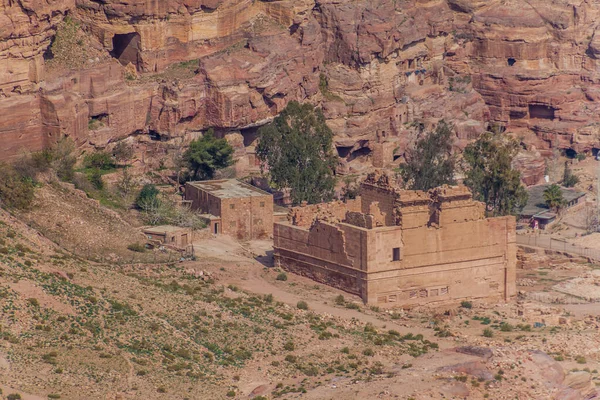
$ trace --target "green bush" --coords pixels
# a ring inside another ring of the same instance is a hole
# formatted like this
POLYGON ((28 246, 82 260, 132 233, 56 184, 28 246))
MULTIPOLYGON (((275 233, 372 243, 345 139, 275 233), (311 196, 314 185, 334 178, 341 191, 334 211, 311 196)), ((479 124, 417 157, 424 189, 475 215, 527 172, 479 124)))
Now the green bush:
POLYGON ((463 308, 470 309, 472 308, 472 303, 469 301, 462 301, 461 303, 461 307, 463 308))
POLYGON ((134 154, 134 150, 132 146, 125 141, 120 141, 113 149, 112 153, 115 159, 120 162, 124 162, 130 160, 134 154))
POLYGON ((297 308, 300 309, 304 310, 308 310, 308 304, 304 301, 299 301, 297 304, 297 308))
POLYGON ((287 281, 288 278, 286 273, 282 272, 277 275, 276 280, 281 281, 287 281))
POLYGON ((129 245, 128 244, 127 249, 131 251, 136 252, 142 253, 146 251, 146 248, 144 244, 137 243, 133 243, 129 245))
POLYGON ((493 330, 489 328, 485 328, 487 329, 484 329, 483 334, 484 337, 490 338, 494 336, 493 330))
POLYGON ((371 357, 372 356, 374 356, 374 351, 372 349, 368 348, 364 350, 363 351, 363 355, 371 357))
POLYGON ((136 200, 136 204, 139 208, 143 209, 147 209, 153 205, 157 205, 159 202, 158 196, 160 192, 155 185, 151 184, 145 184, 138 195, 136 200))
POLYGON ((500 330, 503 332, 509 332, 513 331, 514 327, 511 324, 507 323, 502 323, 500 326, 500 330))
POLYGON ((100 151, 88 154, 84 157, 83 164, 85 168, 104 170, 108 170, 115 167, 114 161, 112 155, 103 151, 100 151))
POLYGON ((20 209, 22 210, 30 208, 34 199, 34 185, 31 178, 22 176, 11 166, 0 164, 0 205, 7 208, 20 209))
POLYGON ((88 175, 88 178, 90 182, 94 187, 94 188, 98 190, 102 190, 104 187, 104 182, 103 180, 101 171, 98 169, 92 169, 88 175))
POLYGON ((293 351, 295 348, 295 346, 293 342, 291 341, 289 341, 284 344, 284 349, 288 351, 293 351))
POLYGON ((343 305, 345 304, 345 300, 344 296, 340 294, 334 300, 336 305, 343 305))
POLYGON ((28 298, 27 301, 29 304, 35 307, 39 307, 39 301, 35 298, 28 298))
POLYGON ((7 395, 7 400, 20 400, 22 399, 21 395, 17 393, 15 393, 7 395))

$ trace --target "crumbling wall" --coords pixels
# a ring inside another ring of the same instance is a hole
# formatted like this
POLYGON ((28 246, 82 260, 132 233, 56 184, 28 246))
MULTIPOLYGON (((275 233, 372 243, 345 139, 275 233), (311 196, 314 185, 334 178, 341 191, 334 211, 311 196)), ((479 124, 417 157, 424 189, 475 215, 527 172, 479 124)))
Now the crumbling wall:
POLYGON ((511 299, 516 293, 516 223, 514 217, 484 218, 483 204, 473 200, 470 191, 464 186, 445 186, 428 192, 401 190, 391 184, 386 174, 374 173, 361 185, 360 211, 348 211, 334 203, 312 208, 313 213, 308 213, 308 208, 302 208, 295 214, 296 222, 307 223, 304 219, 313 218, 313 224, 310 230, 288 224, 275 224, 275 257, 280 265, 289 270, 357 294, 357 286, 364 301, 379 306, 415 305, 436 302, 452 302, 474 298, 494 300, 511 299), (345 220, 340 222, 340 212, 345 211, 345 220), (333 220, 318 219, 325 214, 333 220), (342 276, 353 276, 348 282, 342 276), (360 277, 356 275, 357 271, 364 272, 360 277))
POLYGON ((365 272, 360 270, 365 268, 366 243, 361 243, 361 234, 356 227, 344 224, 337 226, 322 222, 316 222, 310 230, 287 223, 279 223, 274 225, 274 253, 275 265, 289 271, 360 296, 366 295, 365 272))
POLYGON ((362 201, 361 208, 362 213, 367 214, 371 214, 371 204, 378 203, 378 207, 380 211, 385 217, 384 221, 386 226, 391 226, 396 225, 396 202, 398 195, 396 191, 397 189, 391 182, 390 178, 385 174, 377 171, 368 175, 367 179, 361 184, 360 192, 362 201))
POLYGON ((328 221, 333 223, 341 221, 345 218, 347 212, 351 212, 360 211, 361 205, 361 197, 354 199, 350 199, 345 202, 341 201, 311 205, 304 205, 297 207, 292 207, 288 214, 288 220, 294 225, 304 227, 306 228, 311 226, 316 219, 328 221))
POLYGON ((445 186, 434 189, 430 191, 432 213, 435 214, 434 218, 438 226, 459 222, 480 220, 484 218, 484 204, 473 200, 470 190, 464 186, 449 186, 445 186))

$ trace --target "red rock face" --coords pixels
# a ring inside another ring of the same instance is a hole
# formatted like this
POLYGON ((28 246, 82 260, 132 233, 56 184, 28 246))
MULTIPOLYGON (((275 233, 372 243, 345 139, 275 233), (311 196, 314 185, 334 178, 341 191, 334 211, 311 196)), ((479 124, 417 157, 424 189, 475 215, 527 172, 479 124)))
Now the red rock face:
POLYGON ((597 70, 600 40, 596 33, 598 7, 592 4, 573 5, 566 0, 547 2, 459 0, 418 1, 364 0, 312 0, 268 2, 245 0, 117 0, 23 1, 0 5, 0 113, 0 139, 9 145, 0 148, 2 158, 16 157, 24 149, 37 150, 63 134, 74 137, 80 143, 101 147, 135 133, 150 133, 172 138, 186 138, 191 133, 214 126, 220 132, 241 132, 249 143, 256 127, 273 118, 291 100, 320 103, 335 134, 335 144, 343 161, 339 172, 354 172, 367 165, 387 166, 402 154, 416 136, 420 125, 431 128, 441 117, 455 123, 458 148, 479 136, 491 121, 524 138, 531 151, 518 159, 527 183, 536 183, 544 172, 539 158, 554 148, 588 151, 600 146, 598 124, 600 89, 597 70), (43 55, 67 10, 78 20, 97 46, 120 60, 90 62, 90 67, 46 78, 43 55), (124 80, 124 68, 119 62, 132 62, 143 79, 133 82, 124 80), (195 72, 190 76, 177 76, 181 61, 195 72), (101 126, 90 132, 90 118, 102 121, 101 126))

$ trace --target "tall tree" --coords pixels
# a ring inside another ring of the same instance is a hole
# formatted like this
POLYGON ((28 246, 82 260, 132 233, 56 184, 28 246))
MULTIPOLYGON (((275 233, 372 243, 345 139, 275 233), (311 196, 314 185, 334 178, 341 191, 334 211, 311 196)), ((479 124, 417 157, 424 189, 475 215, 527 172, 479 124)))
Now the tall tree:
POLYGON ((545 189, 543 193, 543 197, 546 204, 549 208, 558 212, 564 206, 565 202, 563 195, 562 190, 560 186, 556 184, 552 184, 545 189))
POLYGON ((516 213, 526 204, 528 195, 520 180, 520 172, 512 168, 512 162, 519 150, 519 144, 514 140, 500 137, 491 133, 485 133, 476 141, 468 145, 464 150, 463 157, 466 163, 466 177, 464 182, 471 190, 476 198, 485 203, 487 212, 492 215, 508 215, 516 213))
POLYGON ((336 180, 334 175, 337 159, 332 150, 333 133, 326 124, 323 112, 309 104, 301 104, 292 100, 273 122, 259 129, 259 143, 256 149, 257 156, 262 163, 262 168, 267 167, 271 183, 277 189, 290 188, 292 202, 296 205, 304 201, 315 203, 332 200, 336 180))
POLYGON ((183 158, 191 172, 191 179, 199 179, 204 180, 213 178, 216 170, 228 167, 233 164, 232 155, 234 150, 225 139, 219 139, 215 138, 213 129, 209 129, 203 136, 191 142, 189 147, 184 154, 183 158))
POLYGON ((562 185, 566 187, 572 187, 579 183, 579 178, 574 174, 573 173, 571 169, 568 161, 565 161, 565 165, 562 185))
POLYGON ((446 184, 453 184, 456 165, 456 158, 452 155, 453 131, 453 127, 441 119, 434 131, 428 133, 416 142, 414 148, 407 150, 406 155, 406 163, 401 166, 400 173, 407 187, 413 190, 428 190, 446 184))

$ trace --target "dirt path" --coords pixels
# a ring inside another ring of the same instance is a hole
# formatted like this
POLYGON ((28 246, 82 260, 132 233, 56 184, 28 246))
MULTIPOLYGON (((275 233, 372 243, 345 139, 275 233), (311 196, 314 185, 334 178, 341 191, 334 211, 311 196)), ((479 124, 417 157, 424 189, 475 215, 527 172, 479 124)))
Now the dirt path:
MULTIPOLYGON (((363 323, 371 323, 376 327, 382 329, 393 329, 403 334, 413 333, 414 334, 422 334, 425 338, 433 341, 440 342, 439 338, 433 336, 433 330, 415 326, 410 326, 407 324, 388 319, 380 318, 374 315, 366 314, 357 310, 336 307, 319 301, 291 293, 273 284, 265 279, 260 275, 260 271, 256 265, 250 265, 246 275, 230 282, 250 292, 263 295, 272 294, 275 299, 296 308, 298 302, 302 300, 307 302, 310 310, 314 311, 320 314, 326 314, 348 320, 355 319, 363 323)), ((452 347, 448 344, 443 346, 439 343, 441 348, 452 347)))

